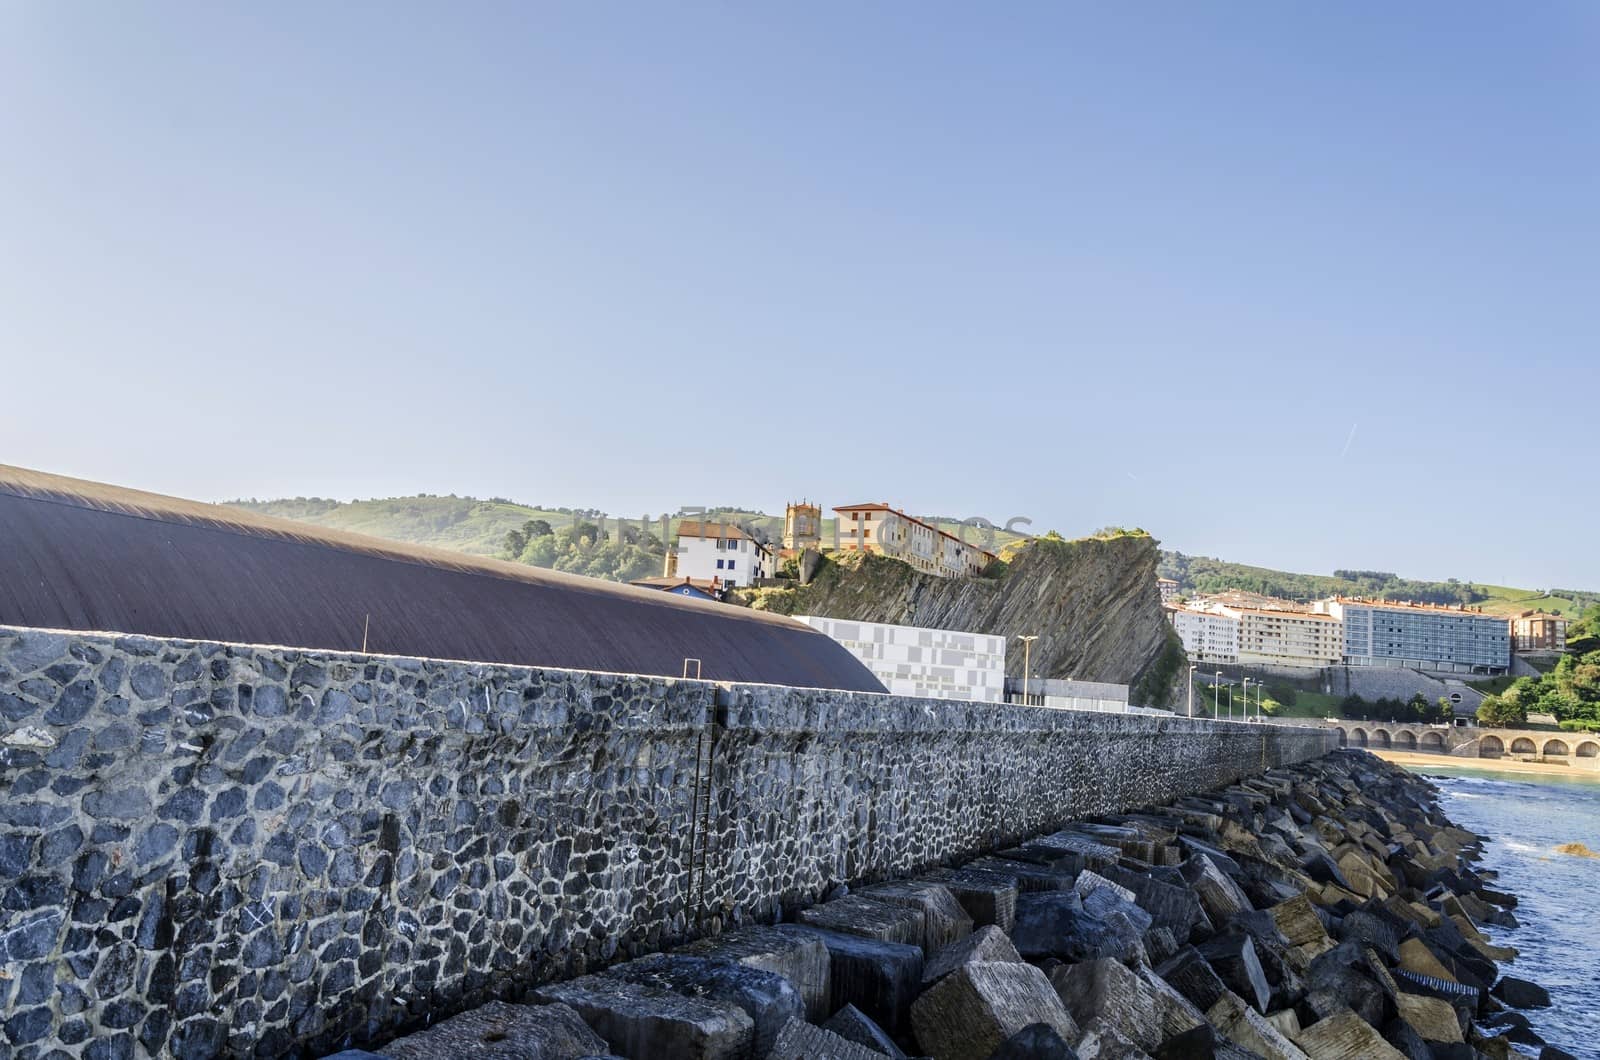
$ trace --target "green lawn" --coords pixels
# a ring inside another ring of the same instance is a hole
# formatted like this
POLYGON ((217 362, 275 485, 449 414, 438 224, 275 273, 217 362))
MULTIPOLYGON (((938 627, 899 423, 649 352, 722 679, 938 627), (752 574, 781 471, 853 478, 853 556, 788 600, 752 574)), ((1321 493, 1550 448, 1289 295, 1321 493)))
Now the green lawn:
POLYGON ((1591 596, 1580 599, 1564 596, 1547 596, 1542 591, 1474 583, 1481 590, 1489 594, 1489 598, 1474 605, 1483 609, 1486 613, 1500 615, 1513 615, 1530 610, 1542 610, 1559 613, 1564 616, 1574 618, 1581 614, 1584 608, 1595 601, 1591 596))
MULTIPOLYGON (((1262 695, 1261 708, 1264 713, 1273 717, 1296 718, 1310 718, 1339 717, 1340 697, 1316 692, 1297 691, 1294 704, 1281 704, 1269 695, 1262 695)), ((1208 688, 1196 688, 1195 707, 1197 714, 1203 710, 1209 716, 1211 712, 1211 697, 1208 688)), ((1253 692, 1250 698, 1250 715, 1254 716, 1256 708, 1256 699, 1253 692)), ((1221 701, 1223 714, 1227 714, 1228 700, 1225 690, 1221 701)), ((1235 705, 1236 716, 1242 702, 1242 696, 1236 696, 1235 705)), ((1179 702, 1176 708, 1181 712, 1186 706, 1186 702, 1179 702)))

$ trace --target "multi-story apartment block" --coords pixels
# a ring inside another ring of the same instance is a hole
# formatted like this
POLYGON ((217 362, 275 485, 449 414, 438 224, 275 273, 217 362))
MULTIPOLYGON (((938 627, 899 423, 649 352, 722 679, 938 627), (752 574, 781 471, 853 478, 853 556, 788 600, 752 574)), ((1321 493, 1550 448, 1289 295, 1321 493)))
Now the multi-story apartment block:
POLYGON ((1179 583, 1173 579, 1158 576, 1157 583, 1161 601, 1163 605, 1174 602, 1179 592, 1179 583))
POLYGON ((934 526, 883 503, 837 506, 833 510, 838 516, 838 538, 840 550, 873 552, 899 559, 926 573, 947 577, 978 575, 997 557, 934 526))
POLYGON ((1511 628, 1507 619, 1457 607, 1387 601, 1335 598, 1318 602, 1317 610, 1340 620, 1343 627, 1343 654, 1346 665, 1405 667, 1446 672, 1495 674, 1510 668, 1511 628))
POLYGON ((723 587, 749 586, 755 579, 771 577, 774 573, 772 551, 735 525, 698 521, 684 521, 679 524, 676 542, 676 561, 670 573, 677 578, 709 583, 715 578, 723 587))
POLYGON ((1238 617, 1218 612, 1190 610, 1185 608, 1168 607, 1168 617, 1181 640, 1185 651, 1191 661, 1202 662, 1234 663, 1238 661, 1240 629, 1238 617))
POLYGON ((1527 611, 1511 619, 1510 624, 1513 652, 1560 652, 1565 650, 1568 619, 1541 611, 1527 611))
POLYGON ((1238 662, 1242 664, 1308 667, 1325 667, 1339 663, 1344 649, 1339 620, 1326 614, 1223 606, 1219 612, 1236 618, 1239 623, 1238 662))
POLYGON ((1002 636, 811 616, 795 616, 840 643, 866 665, 891 694, 992 703, 1004 702, 1006 639, 1002 636))

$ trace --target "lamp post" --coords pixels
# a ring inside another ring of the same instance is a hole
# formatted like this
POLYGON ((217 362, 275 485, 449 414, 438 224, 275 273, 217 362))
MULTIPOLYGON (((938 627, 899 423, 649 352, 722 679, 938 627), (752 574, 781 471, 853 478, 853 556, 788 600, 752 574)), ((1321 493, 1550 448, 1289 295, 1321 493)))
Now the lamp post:
POLYGON ((1197 664, 1191 663, 1189 667, 1188 710, 1188 715, 1192 720, 1193 716, 1194 685, 1195 675, 1197 664))
POLYGON ((1258 681, 1257 698, 1257 714, 1256 719, 1257 723, 1261 723, 1263 718, 1262 709, 1262 685, 1258 681))
POLYGON ((1029 703, 1029 681, 1031 670, 1031 644, 1039 637, 1036 635, 1024 635, 1017 638, 1024 643, 1025 653, 1024 678, 1023 692, 1025 705, 1029 703))
POLYGON ((1218 670, 1215 674, 1214 685, 1214 708, 1213 717, 1215 719, 1220 717, 1220 680, 1222 676, 1222 672, 1218 670))
MULTIPOLYGON (((1248 690, 1250 680, 1247 676, 1243 678, 1243 699, 1242 720, 1248 720, 1248 705, 1249 701, 1248 690)), ((1230 710, 1230 720, 1231 718, 1231 708, 1230 710)))

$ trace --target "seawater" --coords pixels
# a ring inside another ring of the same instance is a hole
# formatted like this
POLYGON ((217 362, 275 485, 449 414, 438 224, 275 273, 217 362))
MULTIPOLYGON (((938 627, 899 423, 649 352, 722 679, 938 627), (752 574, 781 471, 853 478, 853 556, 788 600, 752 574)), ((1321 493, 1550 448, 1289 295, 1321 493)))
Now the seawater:
POLYGON ((1576 842, 1600 853, 1600 782, 1584 779, 1454 768, 1443 764, 1407 767, 1428 776, 1441 790, 1441 807, 1452 822, 1489 840, 1479 869, 1495 869, 1499 875, 1489 886, 1518 896, 1518 929, 1484 926, 1483 931, 1496 944, 1516 947, 1519 957, 1500 966, 1503 972, 1541 984, 1551 993, 1552 1008, 1524 1012, 1540 1036, 1577 1056, 1600 1058, 1600 961, 1596 958, 1600 935, 1600 859, 1557 853, 1557 846, 1576 842))

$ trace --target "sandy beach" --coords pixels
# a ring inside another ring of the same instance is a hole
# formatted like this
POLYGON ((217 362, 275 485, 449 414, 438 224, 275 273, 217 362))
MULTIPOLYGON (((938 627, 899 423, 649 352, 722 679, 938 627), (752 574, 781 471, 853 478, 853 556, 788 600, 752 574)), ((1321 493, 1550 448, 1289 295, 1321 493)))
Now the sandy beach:
POLYGON ((1600 783, 1600 770, 1538 762, 1526 762, 1508 758, 1491 759, 1455 757, 1435 754, 1367 748, 1374 755, 1386 761, 1409 767, 1422 767, 1433 766, 1467 770, 1504 773, 1519 773, 1566 777, 1600 783))

